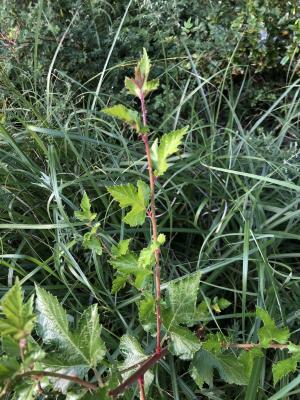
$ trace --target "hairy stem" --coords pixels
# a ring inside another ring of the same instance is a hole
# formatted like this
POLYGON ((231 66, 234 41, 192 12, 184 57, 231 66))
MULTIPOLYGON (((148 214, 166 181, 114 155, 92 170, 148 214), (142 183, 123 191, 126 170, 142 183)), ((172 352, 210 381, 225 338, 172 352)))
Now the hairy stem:
MULTIPOLYGON (((150 147, 147 134, 143 134, 142 137, 143 142, 144 142, 147 160, 148 170, 150 185, 150 216, 152 228, 152 236, 154 241, 156 241, 158 236, 157 225, 156 213, 155 198, 155 177, 153 173, 152 160, 151 161, 150 147)), ((155 253, 155 265, 154 278, 155 282, 156 302, 156 328, 157 332, 156 337, 156 353, 160 354, 161 348, 161 319, 160 302, 161 298, 160 265, 160 250, 156 248, 155 253)), ((142 116, 144 128, 147 126, 147 110, 146 108, 144 94, 142 93, 140 98, 141 104, 142 116)))
POLYGON ((41 377, 50 377, 67 380, 76 383, 81 386, 92 390, 97 390, 97 386, 89 382, 83 380, 77 377, 58 373, 47 371, 28 371, 18 375, 16 379, 21 379, 32 376, 41 377))
POLYGON ((144 380, 143 376, 140 376, 138 379, 138 383, 140 394, 140 400, 146 400, 144 384, 144 380))

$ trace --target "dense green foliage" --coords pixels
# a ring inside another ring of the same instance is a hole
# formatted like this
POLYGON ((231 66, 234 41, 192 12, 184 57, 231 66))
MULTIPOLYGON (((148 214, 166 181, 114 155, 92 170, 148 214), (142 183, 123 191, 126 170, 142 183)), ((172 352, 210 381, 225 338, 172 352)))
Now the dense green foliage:
MULTIPOLYGON (((299 39, 299 6, 297 1, 204 1, 199 7, 199 1, 107 1, 102 0, 52 1, 4 1, 0 11, 1 30, 0 203, 1 254, 0 287, 2 299, 0 326, 2 349, 0 368, 1 391, 17 387, 12 396, 16 399, 72 398, 94 398, 78 385, 52 378, 41 378, 42 393, 36 381, 26 376, 21 386, 19 376, 32 368, 71 373, 93 384, 106 383, 95 398, 105 398, 107 391, 122 381, 119 372, 150 357, 155 346, 155 303, 152 286, 153 251, 159 247, 162 257, 162 300, 163 333, 170 352, 144 375, 149 399, 295 399, 299 396, 297 369, 299 360, 298 332, 300 235, 299 220, 299 39), (145 46, 153 64, 147 87, 152 158, 155 165, 159 242, 151 241, 150 224, 146 214, 149 199, 147 167, 143 144, 133 130, 143 130, 131 78, 132 68, 145 46), (224 344, 258 343, 248 352, 224 344), (283 351, 268 348, 273 342, 285 345, 283 351)), ((124 399, 134 399, 139 394, 134 384, 125 392, 124 399)))

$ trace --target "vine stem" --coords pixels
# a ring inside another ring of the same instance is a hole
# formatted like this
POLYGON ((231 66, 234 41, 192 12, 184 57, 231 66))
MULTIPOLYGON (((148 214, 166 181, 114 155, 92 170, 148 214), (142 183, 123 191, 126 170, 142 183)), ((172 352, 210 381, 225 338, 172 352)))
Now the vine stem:
POLYGON ((83 380, 77 377, 58 373, 47 371, 36 371, 32 370, 34 371, 28 371, 21 374, 17 376, 17 379, 22 379, 26 377, 34 376, 41 377, 50 377, 57 378, 74 382, 83 387, 88 388, 86 389, 97 390, 98 388, 99 387, 89 382, 83 380))
MULTIPOLYGON (((151 158, 150 147, 147 134, 142 134, 142 139, 144 143, 147 160, 148 171, 150 184, 150 216, 152 228, 152 237, 155 242, 158 235, 156 214, 155 197, 155 177, 153 173, 152 161, 151 158)), ((160 355, 161 349, 161 312, 160 308, 161 292, 160 267, 160 250, 156 248, 155 253, 155 268, 154 277, 155 281, 156 303, 156 353, 160 355)), ((147 125, 147 111, 144 94, 141 89, 140 101, 141 103, 142 118, 143 120, 143 126, 146 127, 147 125)))
MULTIPOLYGON (((223 348, 233 348, 246 350, 250 350, 254 348, 262 348, 261 344, 257 343, 258 344, 252 343, 225 343, 226 342, 222 343, 222 345, 223 348)), ((268 349, 277 349, 281 350, 288 349, 290 345, 286 344, 270 343, 267 348, 268 349)))

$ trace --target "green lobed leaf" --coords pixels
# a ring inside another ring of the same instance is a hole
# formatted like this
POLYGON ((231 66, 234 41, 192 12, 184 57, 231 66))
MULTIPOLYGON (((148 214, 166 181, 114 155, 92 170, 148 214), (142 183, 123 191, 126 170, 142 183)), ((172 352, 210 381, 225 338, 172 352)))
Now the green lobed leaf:
POLYGON ((119 119, 125 123, 126 123, 138 131, 139 131, 141 125, 139 113, 136 111, 128 108, 120 104, 114 106, 102 109, 102 112, 106 114, 114 117, 119 119))
POLYGON ((158 146, 158 139, 153 144, 151 150, 151 155, 155 168, 154 172, 155 176, 160 176, 164 174, 167 170, 169 166, 167 161, 168 157, 177 152, 184 136, 187 134, 189 126, 184 127, 184 128, 164 134, 160 140, 160 144, 158 146))
POLYGON ((146 210, 148 206, 150 194, 150 189, 143 181, 139 180, 137 183, 137 190, 133 184, 129 184, 121 185, 117 186, 107 187, 107 190, 119 204, 121 208, 131 207, 131 211, 127 213, 123 219, 126 223, 132 227, 140 225, 144 223, 146 216, 146 210))
POLYGON ((274 321, 267 312, 259 307, 256 307, 256 314, 263 322, 264 326, 258 330, 258 335, 261 346, 267 349, 270 344, 273 341, 277 342, 281 344, 285 344, 288 340, 290 335, 288 328, 277 328, 274 321))
POLYGON ((191 275, 183 278, 178 281, 173 282, 169 282, 167 286, 167 302, 173 314, 172 319, 172 323, 179 324, 184 324, 191 325, 195 323, 196 309, 196 305, 200 282, 201 273, 199 272, 196 274, 191 275))
POLYGON ((222 349, 222 344, 225 340, 225 339, 224 335, 220 332, 218 332, 214 334, 209 334, 207 335, 204 343, 203 344, 203 349, 210 352, 215 354, 220 353, 221 353, 222 349))
POLYGON ((201 349, 195 356, 191 364, 191 375, 201 390, 204 383, 212 387, 213 383, 213 373, 215 369, 217 370, 219 375, 222 380, 230 384, 243 385, 248 385, 248 378, 245 373, 243 365, 233 353, 227 354, 222 353, 218 354, 213 354, 203 349, 201 349))
POLYGON ((272 371, 273 375, 274 385, 281 379, 291 373, 295 372, 297 368, 297 365, 300 360, 300 358, 298 354, 290 357, 286 359, 278 361, 278 362, 272 365, 272 371))
POLYGON ((30 335, 34 325, 35 317, 33 311, 33 295, 25 304, 23 301, 23 295, 21 286, 19 280, 17 279, 14 285, 5 295, 1 300, 2 310, 5 318, 0 318, 0 336, 11 336, 17 340, 24 338, 30 335))
POLYGON ((116 257, 124 255, 128 252, 131 239, 127 239, 119 242, 117 246, 113 245, 111 249, 111 252, 114 257, 116 257))
POLYGON ((80 204, 81 210, 82 211, 76 211, 74 212, 74 216, 81 221, 88 221, 90 222, 94 220, 97 216, 97 214, 91 212, 91 205, 90 200, 86 192, 85 191, 80 204))

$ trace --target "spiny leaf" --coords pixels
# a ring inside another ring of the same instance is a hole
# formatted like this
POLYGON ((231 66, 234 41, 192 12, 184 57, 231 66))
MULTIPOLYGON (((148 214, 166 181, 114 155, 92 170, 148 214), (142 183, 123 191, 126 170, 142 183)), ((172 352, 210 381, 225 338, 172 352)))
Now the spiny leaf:
MULTIPOLYGON (((123 355, 125 359, 120 368, 122 370, 127 369, 147 359, 148 357, 142 349, 140 344, 137 339, 129 335, 124 335, 120 341, 120 350, 123 355)), ((148 391, 149 387, 153 380, 154 376, 150 369, 144 375, 145 390, 148 391)), ((126 379, 138 368, 133 368, 133 369, 123 374, 122 374, 124 379, 126 379)))
POLYGON ((298 356, 292 356, 292 357, 279 361, 276 363, 272 365, 272 369, 273 375, 274 385, 281 379, 289 374, 294 372, 296 371, 298 362, 300 361, 298 356))
POLYGON ((167 298, 168 304, 173 314, 172 323, 180 324, 184 324, 191 325, 195 323, 196 307, 197 298, 199 289, 201 272, 185 277, 181 280, 169 283, 167 287, 167 298))
POLYGON ((94 220, 97 216, 97 214, 91 212, 91 207, 90 200, 86 192, 84 192, 83 198, 82 198, 80 206, 81 207, 81 211, 76 211, 74 212, 74 216, 81 221, 88 221, 90 222, 94 220))
POLYGON ((23 303, 23 295, 21 286, 19 280, 17 279, 14 285, 6 294, 1 301, 2 309, 3 313, 6 318, 0 318, 0 336, 11 336, 15 339, 18 340, 25 337, 30 335, 33 328, 35 317, 33 311, 33 296, 29 299, 27 303, 23 303))
POLYGON ((281 344, 285 344, 287 342, 290 335, 288 328, 277 328, 273 320, 266 311, 258 307, 256 309, 256 315, 263 321, 264 325, 263 327, 259 329, 258 334, 259 340, 262 347, 267 348, 270 344, 273 341, 277 342, 281 344))
POLYGON ((128 108, 120 104, 107 108, 102 109, 102 112, 108 115, 112 116, 121 120, 125 123, 126 123, 138 131, 139 131, 141 125, 139 113, 136 111, 128 108))
POLYGON ((148 206, 150 191, 149 187, 142 181, 139 180, 137 183, 137 190, 133 184, 129 184, 117 186, 109 187, 107 189, 108 191, 119 204, 121 208, 131 207, 131 211, 125 215, 123 219, 126 223, 132 227, 143 224, 145 220, 146 216, 146 210, 148 206))
POLYGON ((151 150, 152 156, 152 160, 156 169, 154 172, 155 176, 160 176, 165 173, 169 166, 167 162, 168 157, 177 152, 184 136, 187 134, 189 126, 183 128, 163 135, 160 141, 159 146, 157 139, 153 144, 151 150))

